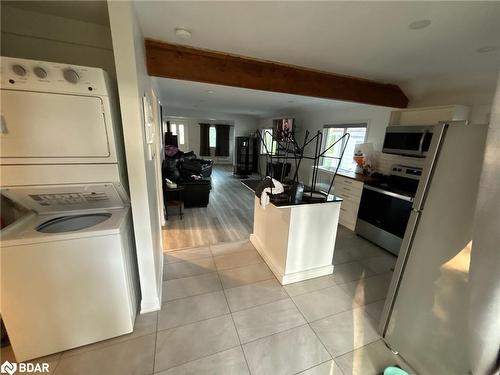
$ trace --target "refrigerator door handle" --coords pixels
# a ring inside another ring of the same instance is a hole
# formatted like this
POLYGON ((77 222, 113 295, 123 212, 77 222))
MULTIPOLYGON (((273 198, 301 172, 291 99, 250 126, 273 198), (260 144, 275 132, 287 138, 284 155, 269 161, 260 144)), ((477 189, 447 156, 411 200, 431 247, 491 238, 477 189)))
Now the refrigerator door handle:
POLYGON ((394 271, 386 297, 379 325, 379 331, 383 338, 385 338, 389 324, 394 304, 398 291, 410 253, 411 248, 420 216, 421 212, 417 210, 413 209, 410 214, 410 217, 407 225, 394 271))
POLYGON ((419 153, 422 153, 423 149, 423 145, 425 137, 428 132, 427 130, 423 132, 420 139, 419 144, 419 153))
MULTIPOLYGON (((422 210, 424 204, 429 184, 433 174, 436 163, 438 157, 448 124, 441 124, 435 126, 432 132, 433 134, 429 150, 428 149, 426 160, 417 190, 414 199, 413 208, 417 210, 422 210)), ((423 137, 426 136, 424 132, 423 137)))

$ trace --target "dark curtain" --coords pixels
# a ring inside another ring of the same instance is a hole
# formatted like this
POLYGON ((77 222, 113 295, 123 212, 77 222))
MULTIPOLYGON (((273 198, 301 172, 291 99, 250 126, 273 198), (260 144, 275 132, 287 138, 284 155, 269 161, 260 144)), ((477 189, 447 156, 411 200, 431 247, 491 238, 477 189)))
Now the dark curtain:
POLYGON ((199 150, 200 156, 210 156, 209 138, 209 134, 210 124, 202 123, 200 123, 200 152, 199 150))
POLYGON ((217 124, 215 125, 216 131, 216 145, 215 156, 229 157, 230 125, 217 124))

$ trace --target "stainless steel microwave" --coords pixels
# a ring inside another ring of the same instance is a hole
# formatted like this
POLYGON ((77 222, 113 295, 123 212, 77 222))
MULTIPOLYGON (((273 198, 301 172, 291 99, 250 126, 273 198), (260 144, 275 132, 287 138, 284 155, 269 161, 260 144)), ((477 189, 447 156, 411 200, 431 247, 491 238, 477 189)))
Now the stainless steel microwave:
POLYGON ((433 126, 389 126, 386 130, 382 151, 385 153, 396 154, 408 156, 425 157, 429 149, 431 143, 433 132, 433 126))

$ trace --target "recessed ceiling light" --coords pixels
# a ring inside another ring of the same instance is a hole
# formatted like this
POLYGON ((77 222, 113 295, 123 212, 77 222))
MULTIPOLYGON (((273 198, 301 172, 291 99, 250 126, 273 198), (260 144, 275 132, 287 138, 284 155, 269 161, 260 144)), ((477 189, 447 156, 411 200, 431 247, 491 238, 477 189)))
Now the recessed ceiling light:
POLYGON ((189 40, 191 37, 191 31, 185 28, 175 28, 175 34, 178 38, 186 40, 189 40))
POLYGON ((208 90, 207 93, 210 94, 214 94, 214 91, 212 90, 208 90))
POLYGON ((485 47, 478 48, 476 51, 479 53, 485 53, 495 51, 500 49, 500 47, 498 46, 483 46, 485 47))
POLYGON ((421 19, 423 20, 417 20, 412 22, 408 25, 409 29, 414 30, 422 29, 427 27, 431 24, 431 20, 425 19, 421 19))

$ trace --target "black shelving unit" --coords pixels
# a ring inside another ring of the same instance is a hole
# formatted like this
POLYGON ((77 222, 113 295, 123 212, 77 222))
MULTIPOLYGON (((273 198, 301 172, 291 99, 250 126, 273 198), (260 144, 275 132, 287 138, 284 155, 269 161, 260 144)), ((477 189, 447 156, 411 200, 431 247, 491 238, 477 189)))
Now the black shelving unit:
POLYGON ((238 136, 235 140, 235 161, 233 173, 236 176, 240 178, 246 178, 253 173, 258 172, 258 161, 259 157, 258 146, 259 143, 257 137, 243 136, 238 136))

